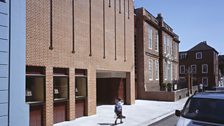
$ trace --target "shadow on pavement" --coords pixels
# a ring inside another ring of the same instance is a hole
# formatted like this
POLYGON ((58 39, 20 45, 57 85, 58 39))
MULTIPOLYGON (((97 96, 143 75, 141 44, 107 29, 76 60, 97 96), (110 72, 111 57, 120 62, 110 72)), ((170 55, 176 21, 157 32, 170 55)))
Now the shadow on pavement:
POLYGON ((106 126, 117 126, 113 123, 98 123, 99 125, 106 126))

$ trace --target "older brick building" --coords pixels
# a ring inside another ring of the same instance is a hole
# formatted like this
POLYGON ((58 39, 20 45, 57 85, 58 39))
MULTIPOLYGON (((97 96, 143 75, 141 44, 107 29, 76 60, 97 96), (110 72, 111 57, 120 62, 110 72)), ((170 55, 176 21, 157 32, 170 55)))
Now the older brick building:
POLYGON ((134 12, 132 0, 68 0, 64 1, 58 0, 27 0, 27 40, 26 63, 27 67, 26 80, 26 99, 30 106, 30 125, 44 125, 49 126, 65 120, 71 120, 84 115, 91 115, 96 113, 96 104, 109 104, 113 102, 115 97, 119 97, 123 98, 126 104, 133 104, 135 99, 134 70, 134 12))
POLYGON ((135 49, 136 49, 135 53, 136 61, 135 59, 136 67, 136 86, 137 94, 138 98, 149 99, 164 99, 160 98, 159 94, 153 93, 160 91, 160 85, 169 83, 174 84, 172 83, 179 79, 178 67, 179 61, 178 57, 179 43, 178 36, 174 33, 172 28, 166 24, 160 13, 156 18, 145 9, 143 8, 139 8, 135 10, 136 17, 135 18, 135 49))
POLYGON ((201 42, 189 50, 184 52, 180 52, 180 69, 180 83, 182 83, 183 87, 187 87, 191 90, 193 85, 197 85, 201 83, 207 88, 210 88, 214 86, 218 85, 218 52, 212 47, 208 45, 206 41, 202 42, 201 42))

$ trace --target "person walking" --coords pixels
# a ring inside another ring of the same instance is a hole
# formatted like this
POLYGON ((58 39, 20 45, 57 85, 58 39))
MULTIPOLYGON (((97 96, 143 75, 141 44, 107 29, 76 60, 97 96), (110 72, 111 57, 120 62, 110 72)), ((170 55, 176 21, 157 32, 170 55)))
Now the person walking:
POLYGON ((199 85, 199 92, 203 92, 204 90, 203 84, 201 82, 199 85))
POLYGON ((120 119, 120 123, 123 123, 122 118, 124 118, 124 116, 122 114, 122 104, 123 104, 120 98, 117 98, 115 101, 115 105, 114 112, 116 113, 115 126, 117 124, 117 120, 120 119))

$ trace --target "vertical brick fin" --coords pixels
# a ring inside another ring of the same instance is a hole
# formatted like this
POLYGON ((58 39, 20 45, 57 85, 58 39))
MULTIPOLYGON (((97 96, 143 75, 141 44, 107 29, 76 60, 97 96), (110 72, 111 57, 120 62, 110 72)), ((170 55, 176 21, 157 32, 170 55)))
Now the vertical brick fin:
POLYGON ((121 15, 121 0, 119 0, 119 12, 121 15))
POLYGON ((126 62, 126 13, 125 0, 124 1, 124 62, 126 62))
POLYGON ((109 7, 111 7, 111 0, 109 0, 109 7))
POLYGON ((91 0, 89 0, 89 21, 90 25, 89 23, 90 27, 89 29, 90 41, 90 51, 89 56, 92 56, 92 41, 91 30, 92 32, 91 23, 91 17, 92 19, 91 14, 91 0))
POLYGON ((116 8, 116 0, 114 0, 114 24, 115 38, 115 60, 117 60, 117 57, 116 54, 117 56, 116 51, 117 51, 116 46, 116 40, 117 38, 116 33, 117 29, 116 28, 116 11, 117 13, 116 8))
POLYGON ((130 19, 130 1, 128 0, 128 19, 130 19))
POLYGON ((74 8, 75 4, 74 6, 75 2, 74 1, 76 0, 72 0, 72 53, 75 53, 75 28, 74 24, 75 26, 74 21, 74 8))
POLYGON ((105 40, 106 42, 105 37, 105 0, 103 0, 103 58, 105 59, 106 58, 105 47, 105 40))
POLYGON ((52 18, 53 14, 52 9, 52 4, 53 0, 50 0, 50 44, 49 49, 52 50, 53 50, 53 32, 52 34, 53 30, 52 31, 53 26, 52 28, 53 25, 52 22, 53 24, 52 18))

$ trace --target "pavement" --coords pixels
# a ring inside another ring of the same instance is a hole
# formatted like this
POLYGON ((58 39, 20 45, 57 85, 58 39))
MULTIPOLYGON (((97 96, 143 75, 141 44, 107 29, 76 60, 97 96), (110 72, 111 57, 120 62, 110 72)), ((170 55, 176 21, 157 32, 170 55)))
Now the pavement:
MULTIPOLYGON (((144 100, 136 100, 134 105, 123 105, 123 114, 127 117, 123 120, 123 124, 119 124, 120 120, 117 121, 119 126, 147 126, 165 118, 173 114, 174 114, 175 110, 177 109, 181 110, 183 108, 185 101, 186 103, 187 98, 186 98, 173 102, 160 101, 144 100)), ((115 117, 116 117, 114 113, 114 105, 100 105, 102 106, 97 106, 96 113, 96 115, 89 116, 78 118, 72 121, 67 121, 60 123, 54 124, 54 126, 114 126, 115 117)))

